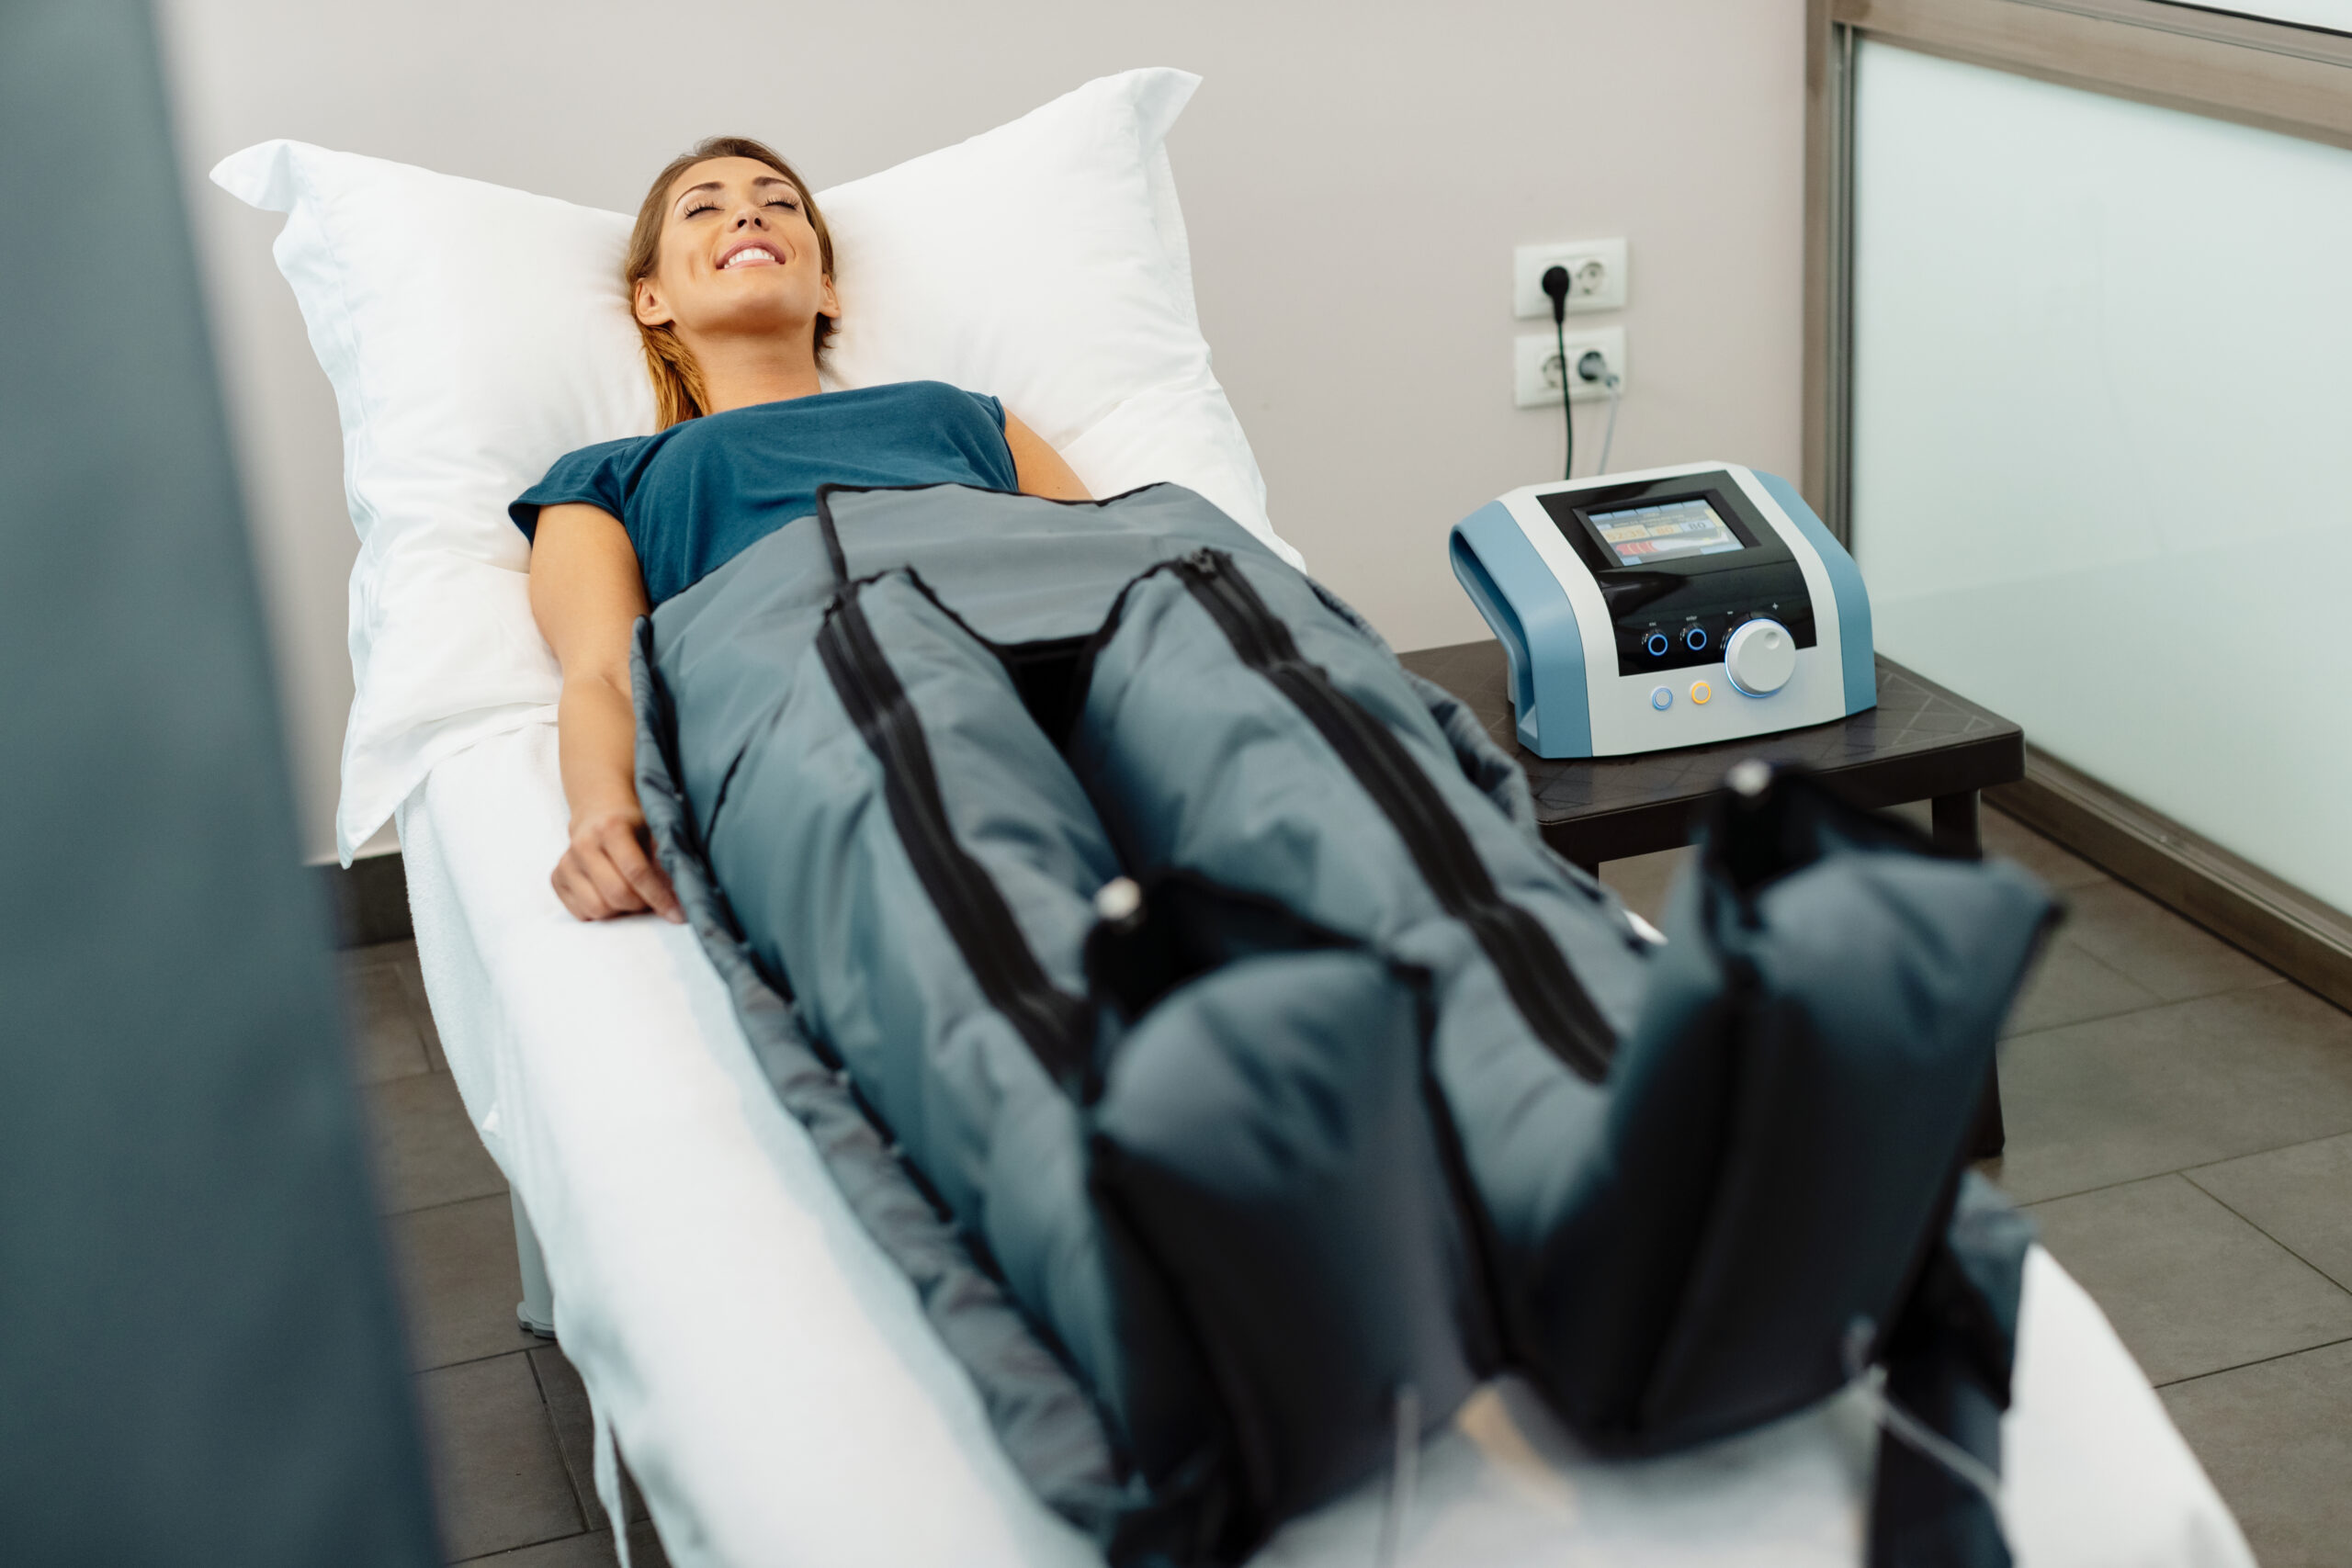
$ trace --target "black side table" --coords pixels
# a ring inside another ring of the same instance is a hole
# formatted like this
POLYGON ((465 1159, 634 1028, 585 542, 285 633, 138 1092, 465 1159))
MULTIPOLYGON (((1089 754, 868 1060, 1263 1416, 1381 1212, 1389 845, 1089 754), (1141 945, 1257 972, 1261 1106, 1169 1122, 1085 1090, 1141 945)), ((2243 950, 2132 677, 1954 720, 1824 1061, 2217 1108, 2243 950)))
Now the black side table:
MULTIPOLYGON (((1489 640, 1402 654, 1403 665, 1460 696, 1499 745, 1517 755, 1529 777, 1543 836, 1561 855, 1591 871, 1603 862, 1679 847, 1689 841, 1695 808, 1718 788, 1731 765, 1748 757, 1797 762, 1827 778, 1851 800, 1877 808, 1928 799, 1938 842, 1973 854, 1979 852, 1978 797, 1981 789, 2020 780, 2025 771, 2021 728, 1881 656, 1876 660, 1879 705, 1846 719, 1777 735, 1628 757, 1552 761, 1519 748, 1502 648, 1489 640)), ((1998 1155, 2005 1140, 1996 1077, 1988 1086, 1975 1140, 1978 1158, 1998 1155)))

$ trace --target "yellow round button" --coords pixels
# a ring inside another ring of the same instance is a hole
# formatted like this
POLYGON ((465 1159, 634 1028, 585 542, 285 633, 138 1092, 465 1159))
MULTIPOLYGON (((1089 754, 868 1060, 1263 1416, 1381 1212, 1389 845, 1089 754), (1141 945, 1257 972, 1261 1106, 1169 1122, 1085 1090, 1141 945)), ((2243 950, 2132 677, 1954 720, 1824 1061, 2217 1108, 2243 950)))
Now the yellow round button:
POLYGON ((1702 705, 1708 702, 1712 694, 1711 685, 1705 681, 1694 682, 1690 690, 1690 699, 1695 705, 1702 705))

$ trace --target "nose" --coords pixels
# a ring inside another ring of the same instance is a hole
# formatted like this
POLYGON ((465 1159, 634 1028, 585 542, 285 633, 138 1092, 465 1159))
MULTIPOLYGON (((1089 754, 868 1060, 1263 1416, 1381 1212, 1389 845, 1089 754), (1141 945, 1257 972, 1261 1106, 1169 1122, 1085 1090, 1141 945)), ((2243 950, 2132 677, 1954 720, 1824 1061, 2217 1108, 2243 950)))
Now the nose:
POLYGON ((733 225, 737 230, 748 226, 764 228, 764 218, 760 209, 756 205, 740 211, 733 225))

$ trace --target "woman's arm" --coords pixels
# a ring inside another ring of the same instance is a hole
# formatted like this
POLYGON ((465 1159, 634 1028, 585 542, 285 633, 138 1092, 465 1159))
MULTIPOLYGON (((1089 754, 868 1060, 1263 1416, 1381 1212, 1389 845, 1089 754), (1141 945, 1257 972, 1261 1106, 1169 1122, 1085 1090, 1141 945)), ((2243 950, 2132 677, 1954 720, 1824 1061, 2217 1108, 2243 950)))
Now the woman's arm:
POLYGON ((551 884, 567 910, 584 920, 651 910, 674 922, 684 919, 674 894, 650 853, 634 781, 636 722, 630 692, 629 643, 634 621, 649 609, 639 565, 626 532, 616 517, 594 506, 569 502, 542 509, 530 558, 529 592, 535 617, 561 665, 562 682, 558 713, 560 771, 571 812, 570 846, 551 874, 551 884))
POLYGON ((1057 500, 1084 501, 1091 498, 1081 481, 1049 445, 1008 412, 1004 414, 1004 434, 1015 464, 1019 490, 1023 493, 1057 500))

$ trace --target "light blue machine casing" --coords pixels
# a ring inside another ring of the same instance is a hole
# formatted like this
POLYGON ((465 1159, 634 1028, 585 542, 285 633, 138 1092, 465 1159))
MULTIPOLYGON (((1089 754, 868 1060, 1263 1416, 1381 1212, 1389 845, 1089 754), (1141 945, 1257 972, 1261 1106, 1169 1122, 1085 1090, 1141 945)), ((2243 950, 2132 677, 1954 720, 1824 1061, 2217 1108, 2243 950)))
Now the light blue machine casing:
POLYGON ((1726 740, 1836 720, 1876 705, 1875 675, 1869 596, 1852 559, 1787 480, 1735 465, 1701 463, 1527 487, 1489 502, 1453 527, 1449 549, 1455 575, 1504 648, 1519 740, 1531 752, 1550 759, 1621 755, 1726 740), (1760 519, 1793 558, 1811 604, 1812 646, 1798 649, 1793 674, 1781 688, 1758 697, 1740 690, 1720 662, 1682 662, 1676 669, 1620 673, 1619 627, 1610 615, 1600 580, 1539 499, 1683 479, 1736 488, 1752 524, 1760 519))

